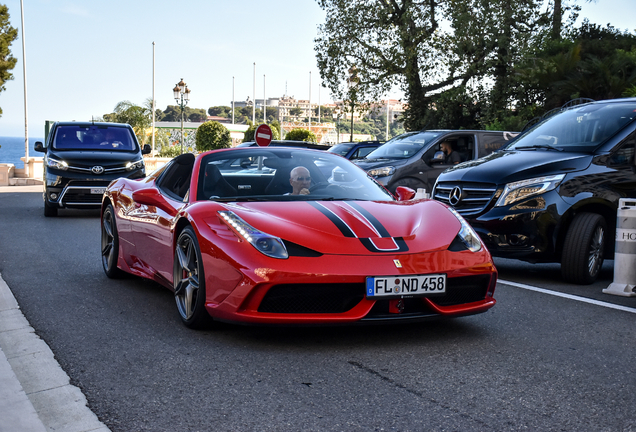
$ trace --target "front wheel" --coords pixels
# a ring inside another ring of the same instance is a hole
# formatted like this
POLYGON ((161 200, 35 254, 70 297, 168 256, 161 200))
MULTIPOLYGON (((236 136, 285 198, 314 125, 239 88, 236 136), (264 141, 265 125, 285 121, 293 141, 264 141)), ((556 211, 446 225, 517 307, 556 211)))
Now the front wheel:
POLYGON ((561 270, 563 278, 568 282, 579 284, 592 284, 597 278, 604 260, 604 251, 606 243, 607 227, 605 220, 601 215, 593 213, 581 213, 575 217, 567 232, 564 244, 561 263, 561 270))
POLYGON ((192 227, 186 227, 179 236, 176 245, 173 270, 173 282, 174 292, 177 308, 183 323, 190 328, 201 328, 208 324, 211 319, 205 308, 205 278, 201 255, 196 235, 192 227))
POLYGON ((109 204, 102 215, 101 240, 101 245, 102 263, 105 274, 110 278, 121 278, 125 273, 120 269, 117 266, 119 250, 119 240, 114 210, 111 204, 109 204))

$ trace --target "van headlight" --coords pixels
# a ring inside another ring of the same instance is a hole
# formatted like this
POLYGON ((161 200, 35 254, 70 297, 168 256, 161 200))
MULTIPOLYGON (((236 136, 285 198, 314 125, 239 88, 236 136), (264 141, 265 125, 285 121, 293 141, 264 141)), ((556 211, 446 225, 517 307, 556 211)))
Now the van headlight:
POLYGON ((55 159, 47 156, 45 159, 45 162, 48 167, 65 171, 66 170, 68 169, 68 164, 64 161, 55 159))
POLYGON ((502 194, 498 200, 495 206, 506 206, 527 198, 547 192, 552 190, 559 186, 566 174, 558 174, 560 175, 547 176, 534 178, 510 183, 506 185, 502 194))
POLYGON ((388 167, 384 167, 372 169, 368 170, 367 173, 369 176, 376 177, 383 177, 391 175, 394 173, 395 169, 393 166, 386 166, 388 167))
POLYGON ((127 163, 126 168, 126 170, 131 171, 144 167, 144 163, 143 159, 141 159, 139 160, 127 163))
POLYGON ((469 250, 473 252, 479 252, 482 248, 482 244, 478 235, 474 230, 456 210, 451 207, 447 207, 450 212, 458 219, 461 224, 461 228, 457 236, 466 247, 469 250))

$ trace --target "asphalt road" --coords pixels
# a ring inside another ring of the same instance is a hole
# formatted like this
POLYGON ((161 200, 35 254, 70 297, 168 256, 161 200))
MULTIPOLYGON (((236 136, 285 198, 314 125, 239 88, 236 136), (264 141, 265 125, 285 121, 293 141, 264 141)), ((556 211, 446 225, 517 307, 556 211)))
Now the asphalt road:
POLYGON ((636 298, 613 297, 600 292, 612 281, 612 262, 606 264, 600 281, 593 286, 579 287, 562 283, 557 265, 534 266, 511 260, 497 260, 501 280, 518 282, 635 309, 619 310, 499 283, 495 293, 498 304, 486 314, 414 325, 323 328, 263 328, 226 325, 209 331, 192 331, 181 325, 171 292, 153 283, 136 278, 108 280, 101 269, 99 213, 62 210, 57 218, 44 218, 40 193, 8 192, 0 193, 0 271, 37 334, 47 342, 74 385, 81 388, 96 416, 114 431, 390 431, 470 431, 553 430, 636 431, 636 298))

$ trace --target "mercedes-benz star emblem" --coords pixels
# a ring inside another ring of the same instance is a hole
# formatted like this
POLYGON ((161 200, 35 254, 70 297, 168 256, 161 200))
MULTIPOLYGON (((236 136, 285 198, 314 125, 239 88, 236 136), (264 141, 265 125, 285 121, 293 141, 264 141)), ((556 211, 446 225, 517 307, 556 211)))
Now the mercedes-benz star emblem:
POLYGON ((456 185, 451 191, 449 195, 449 203, 453 206, 455 206, 461 201, 462 197, 462 191, 460 187, 456 185))
POLYGON ((101 166, 96 166, 92 167, 92 172, 95 174, 102 174, 104 172, 104 168, 101 166))

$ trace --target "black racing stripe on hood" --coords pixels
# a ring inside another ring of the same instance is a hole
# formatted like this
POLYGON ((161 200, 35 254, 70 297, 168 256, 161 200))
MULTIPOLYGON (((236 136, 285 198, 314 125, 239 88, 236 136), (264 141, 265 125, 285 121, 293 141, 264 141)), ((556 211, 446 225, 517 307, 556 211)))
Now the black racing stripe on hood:
POLYGON ((369 221, 373 226, 377 230, 381 237, 392 237, 387 230, 380 222, 375 216, 361 206, 356 202, 347 202, 347 204, 353 208, 357 211, 369 221))
POLYGON ((316 202, 309 202, 310 205, 319 211, 329 219, 341 232, 345 237, 353 238, 357 237, 351 228, 341 219, 334 213, 325 207, 320 204, 316 202))

